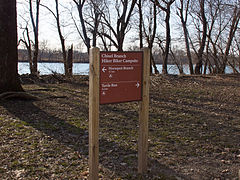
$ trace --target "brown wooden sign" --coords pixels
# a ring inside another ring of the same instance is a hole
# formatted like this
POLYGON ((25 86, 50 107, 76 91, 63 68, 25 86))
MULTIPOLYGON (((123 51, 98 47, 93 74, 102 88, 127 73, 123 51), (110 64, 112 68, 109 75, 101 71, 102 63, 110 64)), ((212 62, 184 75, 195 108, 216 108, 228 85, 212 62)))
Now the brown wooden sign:
POLYGON ((150 62, 150 48, 143 48, 142 52, 100 52, 98 48, 90 48, 89 78, 89 180, 99 180, 99 104, 113 103, 139 100, 139 125, 138 148, 138 173, 143 174, 147 172, 148 148, 148 130, 149 108, 150 62))
POLYGON ((143 55, 143 51, 139 52, 100 52, 100 104, 117 103, 122 102, 137 101, 141 101, 142 97, 142 73, 143 55))

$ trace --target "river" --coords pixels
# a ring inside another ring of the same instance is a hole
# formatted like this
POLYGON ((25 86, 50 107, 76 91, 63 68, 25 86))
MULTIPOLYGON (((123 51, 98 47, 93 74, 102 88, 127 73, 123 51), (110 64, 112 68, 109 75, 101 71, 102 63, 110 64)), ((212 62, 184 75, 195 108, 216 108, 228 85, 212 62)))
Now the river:
MULTIPOLYGON (((40 73, 40 75, 46 75, 56 73, 63 74, 64 72, 64 67, 63 63, 47 63, 43 62, 45 63, 38 63, 38 70, 40 73)), ((76 75, 88 75, 89 71, 89 64, 87 63, 73 63, 73 74, 76 75)), ((18 73, 21 75, 30 73, 29 67, 29 63, 25 62, 19 62, 18 65, 18 73)), ((175 75, 179 74, 179 72, 176 65, 168 65, 168 70, 169 74, 175 74, 175 75)), ((188 65, 184 65, 183 68, 185 74, 189 74, 189 70, 188 65)), ((226 73, 233 73, 232 68, 228 67, 226 69, 226 73)), ((157 65, 157 67, 160 73, 162 72, 162 65, 157 65)))

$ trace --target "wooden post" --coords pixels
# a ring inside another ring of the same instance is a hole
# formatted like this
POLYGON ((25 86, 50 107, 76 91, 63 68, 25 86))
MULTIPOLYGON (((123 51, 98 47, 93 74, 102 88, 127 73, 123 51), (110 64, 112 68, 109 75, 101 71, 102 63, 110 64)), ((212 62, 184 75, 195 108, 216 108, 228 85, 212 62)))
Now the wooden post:
POLYGON ((99 58, 100 52, 98 48, 91 48, 90 51, 89 73, 89 179, 92 180, 97 180, 98 178, 99 166, 99 58))
POLYGON ((149 48, 143 48, 143 67, 142 96, 142 100, 140 103, 139 122, 139 129, 138 148, 138 173, 142 174, 147 172, 147 162, 148 142, 148 129, 149 109, 149 92, 150 72, 150 52, 149 48))
POLYGON ((238 177, 239 175, 238 179, 240 180, 240 170, 239 168, 238 177))

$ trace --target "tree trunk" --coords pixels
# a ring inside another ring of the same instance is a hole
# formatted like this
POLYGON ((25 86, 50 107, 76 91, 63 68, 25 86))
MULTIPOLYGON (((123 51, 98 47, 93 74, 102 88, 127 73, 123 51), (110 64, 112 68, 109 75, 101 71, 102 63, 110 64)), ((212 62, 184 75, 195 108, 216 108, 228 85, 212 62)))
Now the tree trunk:
POLYGON ((239 52, 238 59, 237 58, 238 63, 237 61, 238 66, 237 64, 236 67, 237 69, 237 65, 240 73, 240 50, 239 52))
POLYGON ((189 38, 188 33, 187 27, 185 22, 183 23, 182 24, 184 32, 185 43, 187 54, 188 59, 189 63, 189 66, 190 74, 194 74, 194 72, 192 60, 190 49, 189 41, 188 38, 189 38))
POLYGON ((67 74, 68 76, 72 76, 72 72, 73 62, 73 46, 72 44, 70 49, 68 49, 67 65, 67 72, 68 70, 67 74))
POLYGON ((67 58, 67 54, 65 44, 65 39, 62 34, 60 22, 59 7, 58 0, 55 0, 56 9, 56 13, 55 17, 56 19, 58 32, 61 44, 62 52, 64 67, 66 77, 67 76, 69 76, 68 71, 67 58))
POLYGON ((179 61, 177 59, 173 51, 172 50, 171 48, 170 51, 171 54, 169 55, 171 55, 173 60, 179 71, 179 72, 181 75, 184 74, 183 67, 182 63, 179 61))
POLYGON ((1 53, 0 60, 0 93, 1 93, 9 91, 23 91, 19 80, 17 66, 18 61, 17 46, 17 31, 16 10, 16 0, 1 0, 0 3, 0 55, 1 53))
POLYGON ((171 6, 167 7, 168 11, 167 9, 165 22, 166 24, 166 44, 164 53, 163 66, 162 73, 164 74, 168 74, 167 63, 168 65, 168 59, 170 47, 171 40, 170 31, 170 7, 171 6))
POLYGON ((40 0, 38 0, 34 3, 36 3, 36 21, 34 21, 33 11, 32 4, 32 0, 29 1, 30 11, 30 15, 33 29, 34 33, 34 50, 33 54, 32 65, 31 74, 36 74, 37 76, 38 72, 37 64, 38 62, 39 46, 39 41, 38 37, 39 31, 39 12, 40 0))
MULTIPOLYGON (((26 31, 26 33, 27 39, 24 39, 26 38, 19 40, 24 43, 24 44, 27 49, 28 54, 28 58, 30 70, 30 74, 34 74, 33 68, 32 57, 32 48, 29 32, 27 25, 25 29, 26 31)), ((23 35, 24 37, 24 34, 23 35)))
POLYGON ((203 59, 203 54, 206 42, 207 34, 207 20, 205 14, 205 10, 204 6, 205 4, 205 0, 200 0, 200 11, 202 24, 203 26, 202 39, 200 43, 200 47, 197 54, 198 60, 198 61, 195 68, 195 74, 200 74, 202 73, 203 59))
POLYGON ((150 49, 150 58, 151 64, 154 69, 154 73, 157 74, 159 74, 159 71, 158 70, 153 56, 152 49, 150 49))
POLYGON ((73 0, 76 5, 78 9, 78 13, 82 29, 83 37, 84 44, 86 45, 88 53, 89 53, 90 48, 91 46, 90 42, 90 38, 88 37, 87 30, 84 19, 83 14, 83 8, 84 4, 86 1, 81 2, 83 1, 81 1, 73 0))
POLYGON ((177 13, 181 20, 183 30, 184 34, 185 43, 189 65, 190 74, 194 74, 194 72, 192 60, 190 49, 189 36, 188 30, 187 27, 187 21, 188 17, 189 5, 190 1, 188 0, 187 0, 186 4, 187 2, 185 13, 185 18, 184 15, 184 2, 186 1, 180 0, 181 4, 180 3, 181 7, 179 8, 177 9, 179 9, 179 13, 177 13))
POLYGON ((164 52, 163 65, 162 73, 164 74, 168 74, 167 66, 169 53, 170 49, 171 40, 170 25, 171 8, 171 6, 175 1, 176 0, 171 0, 167 2, 168 1, 162 1, 166 4, 166 8, 161 5, 158 0, 152 1, 154 0, 150 0, 155 3, 156 3, 157 6, 166 13, 165 21, 166 27, 166 44, 164 52))
POLYGON ((142 0, 139 0, 138 4, 139 18, 139 37, 140 45, 140 49, 143 48, 143 28, 142 30, 143 26, 143 20, 142 5, 142 0))

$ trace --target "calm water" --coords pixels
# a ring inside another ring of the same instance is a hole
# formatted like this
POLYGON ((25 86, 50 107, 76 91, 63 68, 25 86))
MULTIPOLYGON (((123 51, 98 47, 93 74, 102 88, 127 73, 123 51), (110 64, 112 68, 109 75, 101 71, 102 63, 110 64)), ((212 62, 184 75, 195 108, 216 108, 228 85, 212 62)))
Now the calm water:
MULTIPOLYGON (((40 73, 40 75, 45 75, 49 74, 58 73, 63 74, 64 72, 64 67, 63 63, 38 63, 38 69, 40 73)), ((73 66, 73 74, 78 75, 88 75, 89 71, 89 64, 87 63, 74 63, 73 66)), ((29 67, 29 63, 25 62, 19 62, 18 65, 18 70, 19 74, 25 74, 30 73, 29 67)), ((176 66, 177 65, 168 65, 168 70, 169 74, 179 74, 179 72, 176 66)), ((184 65, 184 72, 185 74, 189 74, 189 70, 188 65, 184 65)), ((226 73, 231 73, 233 72, 231 68, 229 67, 226 68, 226 73)), ((157 65, 157 67, 160 73, 162 72, 162 65, 157 65)))

